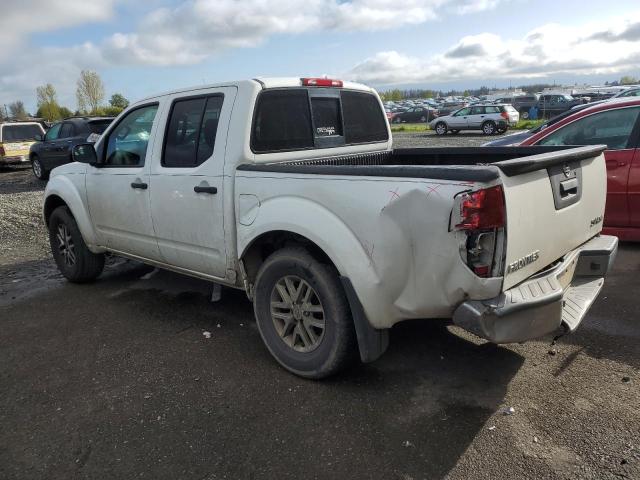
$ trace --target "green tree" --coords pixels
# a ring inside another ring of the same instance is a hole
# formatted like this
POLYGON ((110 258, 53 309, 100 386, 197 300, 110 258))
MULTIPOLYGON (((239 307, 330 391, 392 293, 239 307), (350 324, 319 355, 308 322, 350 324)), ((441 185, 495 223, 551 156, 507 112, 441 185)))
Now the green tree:
POLYGON ((631 85, 639 83, 637 78, 630 76, 627 75, 622 77, 619 82, 620 85, 631 85))
POLYGON ((104 85, 100 77, 96 72, 87 70, 82 70, 77 83, 76 95, 78 104, 78 109, 83 112, 94 114, 98 109, 105 96, 104 85))
POLYGON ((60 118, 68 118, 73 116, 74 114, 69 108, 62 106, 61 106, 59 110, 60 112, 60 118))
POLYGON ((125 98, 122 94, 118 93, 114 93, 111 97, 109 101, 111 107, 115 107, 120 109, 120 111, 121 111, 129 106, 129 100, 125 98))
POLYGON ((46 120, 51 121, 59 120, 61 118, 60 107, 57 102, 56 95, 56 91, 52 84, 49 83, 45 85, 36 88, 38 110, 35 116, 43 118, 46 120))
POLYGON ((25 120, 29 117, 25 109, 24 104, 22 101, 19 100, 10 104, 9 103, 10 118, 21 121, 25 120))

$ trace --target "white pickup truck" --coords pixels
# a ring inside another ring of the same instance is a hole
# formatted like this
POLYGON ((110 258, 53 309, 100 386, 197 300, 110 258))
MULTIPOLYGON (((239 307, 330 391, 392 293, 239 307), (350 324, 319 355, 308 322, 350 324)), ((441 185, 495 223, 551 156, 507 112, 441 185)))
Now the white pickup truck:
POLYGON ((558 148, 535 147, 511 148, 392 149, 391 133, 377 92, 363 85, 322 78, 281 78, 241 81, 177 91, 142 100, 123 111, 95 145, 78 145, 73 152, 76 162, 55 169, 45 191, 44 214, 54 258, 64 276, 74 282, 89 282, 101 274, 106 252, 244 290, 253 302, 259 332, 273 357, 288 370, 305 377, 320 378, 337 372, 359 353, 362 361, 373 361, 387 349, 389 328, 406 318, 446 319, 494 343, 520 342, 576 328, 599 292, 617 251, 617 238, 600 235, 606 195, 606 173, 602 147, 558 148))

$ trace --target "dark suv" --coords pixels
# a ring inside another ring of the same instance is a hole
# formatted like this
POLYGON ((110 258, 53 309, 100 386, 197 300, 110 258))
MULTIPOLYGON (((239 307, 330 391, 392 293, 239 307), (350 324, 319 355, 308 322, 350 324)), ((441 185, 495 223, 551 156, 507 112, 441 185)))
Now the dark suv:
POLYGON ((75 145, 89 142, 94 143, 114 119, 110 117, 72 117, 55 124, 50 128, 44 137, 37 138, 37 142, 30 147, 30 158, 34 174, 38 179, 46 180, 51 170, 56 167, 73 161, 71 153, 75 145))

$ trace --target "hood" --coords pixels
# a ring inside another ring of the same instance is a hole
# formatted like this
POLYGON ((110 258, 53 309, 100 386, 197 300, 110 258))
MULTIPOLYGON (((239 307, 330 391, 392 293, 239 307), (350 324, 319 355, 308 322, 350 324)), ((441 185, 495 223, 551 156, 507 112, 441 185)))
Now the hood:
POLYGON ((79 174, 84 174, 86 171, 87 165, 82 163, 76 162, 72 162, 67 164, 62 165, 55 168, 51 171, 51 177, 54 177, 58 175, 79 174))

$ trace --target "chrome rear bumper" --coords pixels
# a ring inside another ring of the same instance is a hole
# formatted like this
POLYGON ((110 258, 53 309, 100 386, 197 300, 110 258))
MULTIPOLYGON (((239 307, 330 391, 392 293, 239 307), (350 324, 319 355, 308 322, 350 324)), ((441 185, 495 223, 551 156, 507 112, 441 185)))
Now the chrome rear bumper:
POLYGON ((618 245, 618 237, 608 236, 599 236, 593 238, 581 246, 564 256, 559 264, 531 277, 517 286, 506 291, 496 298, 482 301, 473 300, 462 303, 454 312, 453 322, 468 331, 495 343, 505 343, 520 342, 537 338, 555 332, 562 326, 569 332, 573 332, 578 326, 597 297, 604 283, 604 278, 614 262, 618 245))

